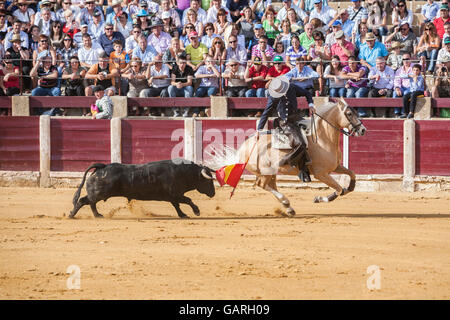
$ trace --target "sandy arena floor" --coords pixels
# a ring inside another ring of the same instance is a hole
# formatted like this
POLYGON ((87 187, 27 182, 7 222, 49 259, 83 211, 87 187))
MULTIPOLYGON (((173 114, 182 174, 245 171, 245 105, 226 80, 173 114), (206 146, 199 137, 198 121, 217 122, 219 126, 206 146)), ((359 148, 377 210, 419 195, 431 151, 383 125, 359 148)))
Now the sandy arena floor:
POLYGON ((123 198, 111 199, 97 206, 106 219, 94 219, 89 207, 84 207, 73 221, 67 218, 75 189, 0 188, 0 299, 450 299, 450 193, 354 193, 327 204, 312 204, 313 196, 328 194, 329 190, 311 191, 281 189, 290 199, 297 212, 296 218, 286 218, 277 213, 281 207, 271 194, 249 187, 239 187, 234 197, 229 201, 230 188, 218 188, 213 200, 194 192, 188 194, 201 209, 201 217, 195 217, 188 206, 181 207, 192 219, 180 220, 169 203, 135 201, 130 208, 123 198), (80 289, 67 289, 74 284, 75 273, 65 273, 72 264, 80 271, 80 289), (373 274, 367 273, 369 265, 380 271, 373 274))

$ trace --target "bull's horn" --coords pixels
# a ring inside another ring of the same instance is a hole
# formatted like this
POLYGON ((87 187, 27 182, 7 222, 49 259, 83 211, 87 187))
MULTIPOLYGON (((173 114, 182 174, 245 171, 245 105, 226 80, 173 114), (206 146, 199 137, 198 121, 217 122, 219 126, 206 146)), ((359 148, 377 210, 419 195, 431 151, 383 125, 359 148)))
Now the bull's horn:
POLYGON ((207 173, 206 169, 202 169, 201 172, 202 176, 207 179, 213 180, 214 178, 207 173))

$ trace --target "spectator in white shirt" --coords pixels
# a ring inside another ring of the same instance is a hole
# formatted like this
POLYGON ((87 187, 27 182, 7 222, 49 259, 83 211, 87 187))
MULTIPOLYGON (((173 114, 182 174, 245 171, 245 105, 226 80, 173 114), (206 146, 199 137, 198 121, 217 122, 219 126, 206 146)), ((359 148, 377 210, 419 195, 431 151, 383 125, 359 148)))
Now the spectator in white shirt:
POLYGON ((233 35, 228 38, 228 41, 229 45, 226 51, 227 53, 226 58, 227 62, 233 59, 239 62, 240 64, 244 66, 246 64, 247 60, 247 50, 243 47, 238 44, 238 41, 236 36, 233 35))
MULTIPOLYGON (((311 11, 309 19, 310 21, 315 18, 319 19, 326 25, 330 24, 330 23, 336 15, 336 11, 330 7, 329 6, 325 6, 323 5, 321 0, 315 0, 314 3, 314 9, 311 11)), ((332 26, 327 26, 330 27, 332 26)))
POLYGON ((21 21, 16 19, 15 21, 14 19, 12 30, 7 33, 5 37, 3 42, 4 46, 4 50, 5 50, 9 49, 12 45, 12 44, 11 40, 14 34, 20 34, 20 37, 22 41, 22 46, 26 48, 30 47, 29 46, 29 38, 27 33, 21 30, 22 23, 21 21))
POLYGON ((183 13, 182 24, 185 25, 188 23, 187 11, 188 13, 189 9, 192 9, 197 12, 197 19, 199 22, 204 23, 206 22, 207 16, 206 11, 200 7, 200 1, 198 0, 191 0, 190 3, 190 7, 185 10, 184 11, 183 13))
POLYGON ((281 22, 287 18, 287 11, 292 8, 296 13, 299 18, 303 21, 309 16, 300 8, 294 4, 293 4, 291 0, 283 0, 283 6, 279 11, 276 17, 276 19, 280 21, 281 22))
POLYGON ((78 56, 80 63, 82 67, 89 68, 93 66, 94 64, 98 63, 98 59, 100 55, 103 51, 102 47, 97 43, 93 43, 90 35, 88 34, 84 34, 82 38, 83 42, 83 44, 78 50, 78 56))
POLYGON ((219 9, 223 9, 227 12, 226 17, 226 18, 228 22, 232 22, 232 20, 230 14, 224 5, 223 7, 220 0, 211 0, 211 5, 207 12, 206 21, 204 22, 209 23, 213 23, 217 21, 217 16, 219 9))
POLYGON ((102 19, 103 18, 102 13, 98 10, 96 10, 93 15, 93 23, 89 25, 88 30, 89 34, 91 34, 93 42, 94 41, 98 40, 100 36, 104 33, 104 29, 105 23, 102 19))
POLYGON ((44 8, 48 8, 50 10, 51 14, 51 20, 57 20, 56 14, 55 12, 51 10, 51 2, 47 0, 42 0, 44 1, 40 2, 40 11, 36 12, 34 19, 34 25, 38 25, 40 19, 41 21, 42 17, 42 12, 44 8))
POLYGON ((160 19, 164 19, 162 17, 162 13, 164 12, 168 12, 170 15, 174 24, 177 28, 180 28, 182 26, 180 17, 176 10, 170 7, 170 1, 168 0, 162 0, 160 5, 158 14, 157 15, 160 19))
POLYGON ((139 25, 134 25, 131 35, 127 38, 126 39, 125 46, 125 50, 130 56, 133 51, 138 45, 138 40, 140 36, 142 33, 142 31, 139 25))
POLYGON ((35 24, 34 23, 35 15, 35 11, 31 8, 29 8, 28 3, 26 0, 19 0, 18 4, 18 9, 14 10, 13 15, 13 17, 18 19, 18 20, 22 21, 24 28, 24 29, 29 30, 30 26, 35 24))
POLYGON ((133 50, 132 57, 136 57, 140 58, 144 66, 146 66, 151 63, 152 63, 155 57, 159 53, 150 45, 148 45, 147 38, 143 35, 141 34, 138 41, 138 46, 133 50))

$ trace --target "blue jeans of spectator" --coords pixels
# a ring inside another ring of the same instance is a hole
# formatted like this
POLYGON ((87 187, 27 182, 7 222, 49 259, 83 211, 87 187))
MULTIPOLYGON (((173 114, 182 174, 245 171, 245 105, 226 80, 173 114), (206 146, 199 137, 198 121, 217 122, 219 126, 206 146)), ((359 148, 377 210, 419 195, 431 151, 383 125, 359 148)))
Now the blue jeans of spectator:
MULTIPOLYGON (((194 90, 192 86, 187 86, 180 89, 179 89, 175 86, 171 85, 168 87, 168 91, 169 97, 182 97, 189 98, 193 96, 194 92, 194 90)), ((187 116, 188 112, 189 112, 189 108, 180 108, 176 107, 172 109, 174 113, 174 115, 176 115, 183 110, 183 116, 187 116)))
MULTIPOLYGON (((45 88, 39 86, 32 90, 31 95, 34 96, 59 96, 61 95, 61 91, 59 87, 45 88)), ((38 114, 48 115, 52 116, 56 114, 61 112, 59 108, 53 108, 47 111, 43 111, 45 110, 41 108, 38 109, 38 114)))
POLYGON ((424 51, 418 54, 419 58, 420 57, 424 56, 427 61, 427 71, 433 72, 435 67, 438 55, 438 49, 434 49, 430 51, 424 51))
POLYGON ((258 88, 256 89, 250 89, 246 91, 245 96, 248 97, 257 97, 262 98, 266 97, 265 90, 266 92, 265 88, 258 88))
MULTIPOLYGON (((400 96, 398 96, 396 91, 394 88, 393 94, 393 98, 397 98, 405 96, 404 95, 409 93, 409 88, 407 88, 401 87, 400 89, 402 93, 402 95, 400 96)), ((394 110, 395 115, 399 115, 403 112, 404 114, 404 111, 399 107, 395 107, 394 110)))
POLYGON ((329 96, 332 97, 345 97, 346 95, 346 88, 344 87, 340 88, 330 88, 329 91, 329 96))
MULTIPOLYGON (((218 90, 218 87, 198 87, 195 93, 195 97, 205 97, 205 96, 209 97, 214 95, 217 94, 218 90)), ((193 109, 193 113, 198 114, 199 114, 200 110, 200 107, 196 107, 194 108, 193 109)))
MULTIPOLYGON (((367 97, 369 89, 366 87, 351 87, 346 89, 346 97, 349 98, 355 98, 353 97, 360 98, 367 97)), ((360 116, 367 116, 367 114, 365 108, 360 107, 359 109, 358 107, 358 112, 360 116)))
POLYGON ((32 90, 31 95, 34 96, 59 96, 61 95, 61 91, 59 87, 45 88, 39 86, 32 90))

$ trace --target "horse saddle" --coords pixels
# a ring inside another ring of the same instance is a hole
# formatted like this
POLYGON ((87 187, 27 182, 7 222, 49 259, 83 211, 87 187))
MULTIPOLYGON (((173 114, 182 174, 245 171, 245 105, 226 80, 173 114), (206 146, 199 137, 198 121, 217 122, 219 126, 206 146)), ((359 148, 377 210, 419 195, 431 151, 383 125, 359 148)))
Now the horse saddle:
MULTIPOLYGON (((289 150, 293 149, 292 142, 289 136, 285 134, 280 123, 282 120, 278 118, 274 120, 274 128, 271 132, 271 140, 273 149, 278 149, 289 150)), ((308 141, 307 136, 311 134, 311 125, 310 118, 304 119, 297 122, 301 130, 300 131, 304 141, 308 146, 308 141)))
POLYGON ((283 132, 280 128, 275 128, 277 129, 272 130, 271 139, 272 147, 275 149, 283 149, 288 150, 292 149, 290 137, 283 132))

